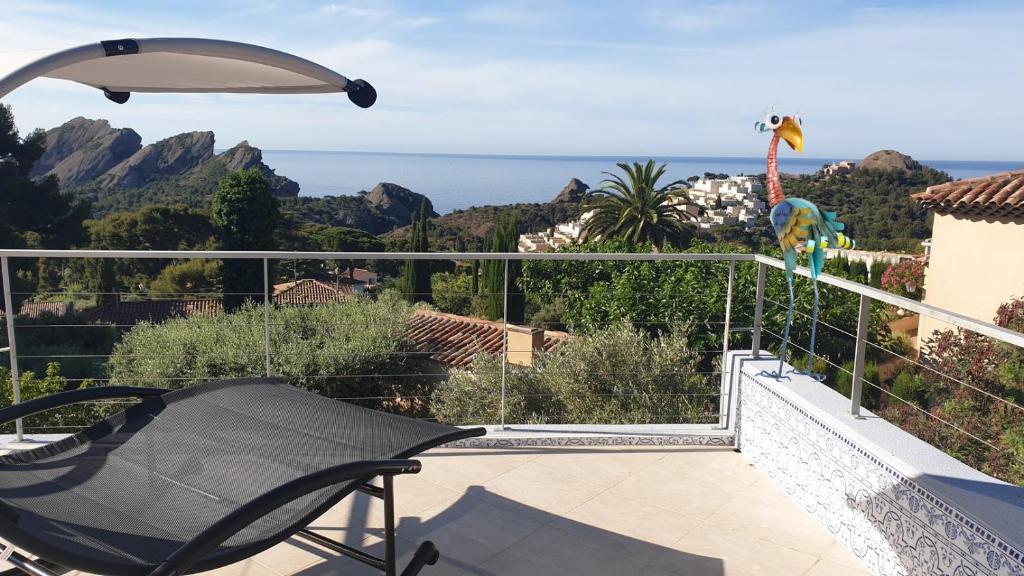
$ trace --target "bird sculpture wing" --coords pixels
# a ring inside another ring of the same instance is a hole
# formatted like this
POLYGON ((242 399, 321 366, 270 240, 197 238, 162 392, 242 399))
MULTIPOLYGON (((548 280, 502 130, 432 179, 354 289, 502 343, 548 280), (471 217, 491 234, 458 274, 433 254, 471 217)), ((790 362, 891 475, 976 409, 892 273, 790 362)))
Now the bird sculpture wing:
POLYGON ((854 248, 855 242, 842 233, 846 225, 837 220, 836 212, 822 212, 811 202, 798 198, 788 198, 774 207, 770 216, 772 224, 783 252, 787 274, 791 275, 796 266, 796 252, 801 246, 808 254, 811 273, 814 278, 823 272, 826 255, 825 249, 831 245, 837 248, 854 248))

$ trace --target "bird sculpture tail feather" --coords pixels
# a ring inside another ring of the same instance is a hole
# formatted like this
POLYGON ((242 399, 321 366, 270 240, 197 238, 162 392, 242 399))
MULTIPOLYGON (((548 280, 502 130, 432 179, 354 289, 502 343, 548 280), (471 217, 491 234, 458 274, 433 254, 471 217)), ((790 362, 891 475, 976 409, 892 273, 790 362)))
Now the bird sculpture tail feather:
POLYGON ((815 223, 814 227, 818 240, 808 239, 805 249, 809 257, 809 266, 813 279, 823 272, 826 259, 826 249, 832 244, 834 248, 847 249, 855 248, 855 241, 842 233, 846 226, 837 220, 837 213, 829 211, 821 212, 821 216, 815 223))

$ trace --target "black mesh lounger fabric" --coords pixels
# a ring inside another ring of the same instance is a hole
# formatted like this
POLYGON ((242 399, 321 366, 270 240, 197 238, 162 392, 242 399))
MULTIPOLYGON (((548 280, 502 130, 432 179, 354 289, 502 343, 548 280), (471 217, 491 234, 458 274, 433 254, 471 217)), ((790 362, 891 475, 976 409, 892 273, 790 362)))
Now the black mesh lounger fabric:
MULTIPOLYGON (((334 401, 270 379, 243 379, 203 384, 153 397, 62 442, 27 452, 0 457, 0 503, 0 535, 24 550, 72 569, 115 576, 147 574, 177 548, 234 509, 277 486, 322 469, 356 461, 407 458, 446 442, 483 434, 482 429, 465 430, 366 409, 334 401)), ((244 529, 192 568, 195 572, 216 568, 247 558, 287 538, 355 489, 357 481, 324 489, 295 501, 244 529)))

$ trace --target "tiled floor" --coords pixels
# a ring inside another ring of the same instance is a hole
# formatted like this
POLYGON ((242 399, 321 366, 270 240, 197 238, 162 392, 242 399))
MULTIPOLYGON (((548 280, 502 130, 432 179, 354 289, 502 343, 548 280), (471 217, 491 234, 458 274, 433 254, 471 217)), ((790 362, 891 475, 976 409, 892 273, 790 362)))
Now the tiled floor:
MULTIPOLYGON (((400 562, 403 568, 418 542, 428 538, 437 544, 443 558, 437 565, 424 569, 422 575, 555 576, 574 574, 619 576, 638 575, 662 576, 775 575, 841 576, 867 573, 818 523, 784 496, 769 480, 732 449, 692 447, 639 447, 631 448, 462 449, 434 450, 421 456, 424 466, 420 475, 397 478, 396 489, 400 562)), ((312 576, 380 574, 351 559, 336 556, 305 541, 291 539, 250 560, 212 573, 227 576, 312 576)), ((337 506, 312 525, 319 532, 350 545, 368 546, 381 555, 382 506, 379 501, 358 493, 337 506)))

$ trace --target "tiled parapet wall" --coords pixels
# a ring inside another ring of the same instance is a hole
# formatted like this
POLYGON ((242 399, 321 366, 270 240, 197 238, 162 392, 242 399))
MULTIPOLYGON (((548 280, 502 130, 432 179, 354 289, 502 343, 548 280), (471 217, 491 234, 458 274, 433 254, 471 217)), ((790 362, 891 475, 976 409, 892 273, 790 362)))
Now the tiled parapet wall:
POLYGON ((730 362, 733 391, 738 391, 736 436, 739 449, 807 512, 815 516, 870 572, 880 575, 1024 575, 1024 489, 1005 484, 966 466, 866 411, 862 420, 848 415, 850 401, 812 379, 790 374, 790 380, 777 381, 759 373, 777 366, 777 362, 745 360, 737 353, 730 362))

